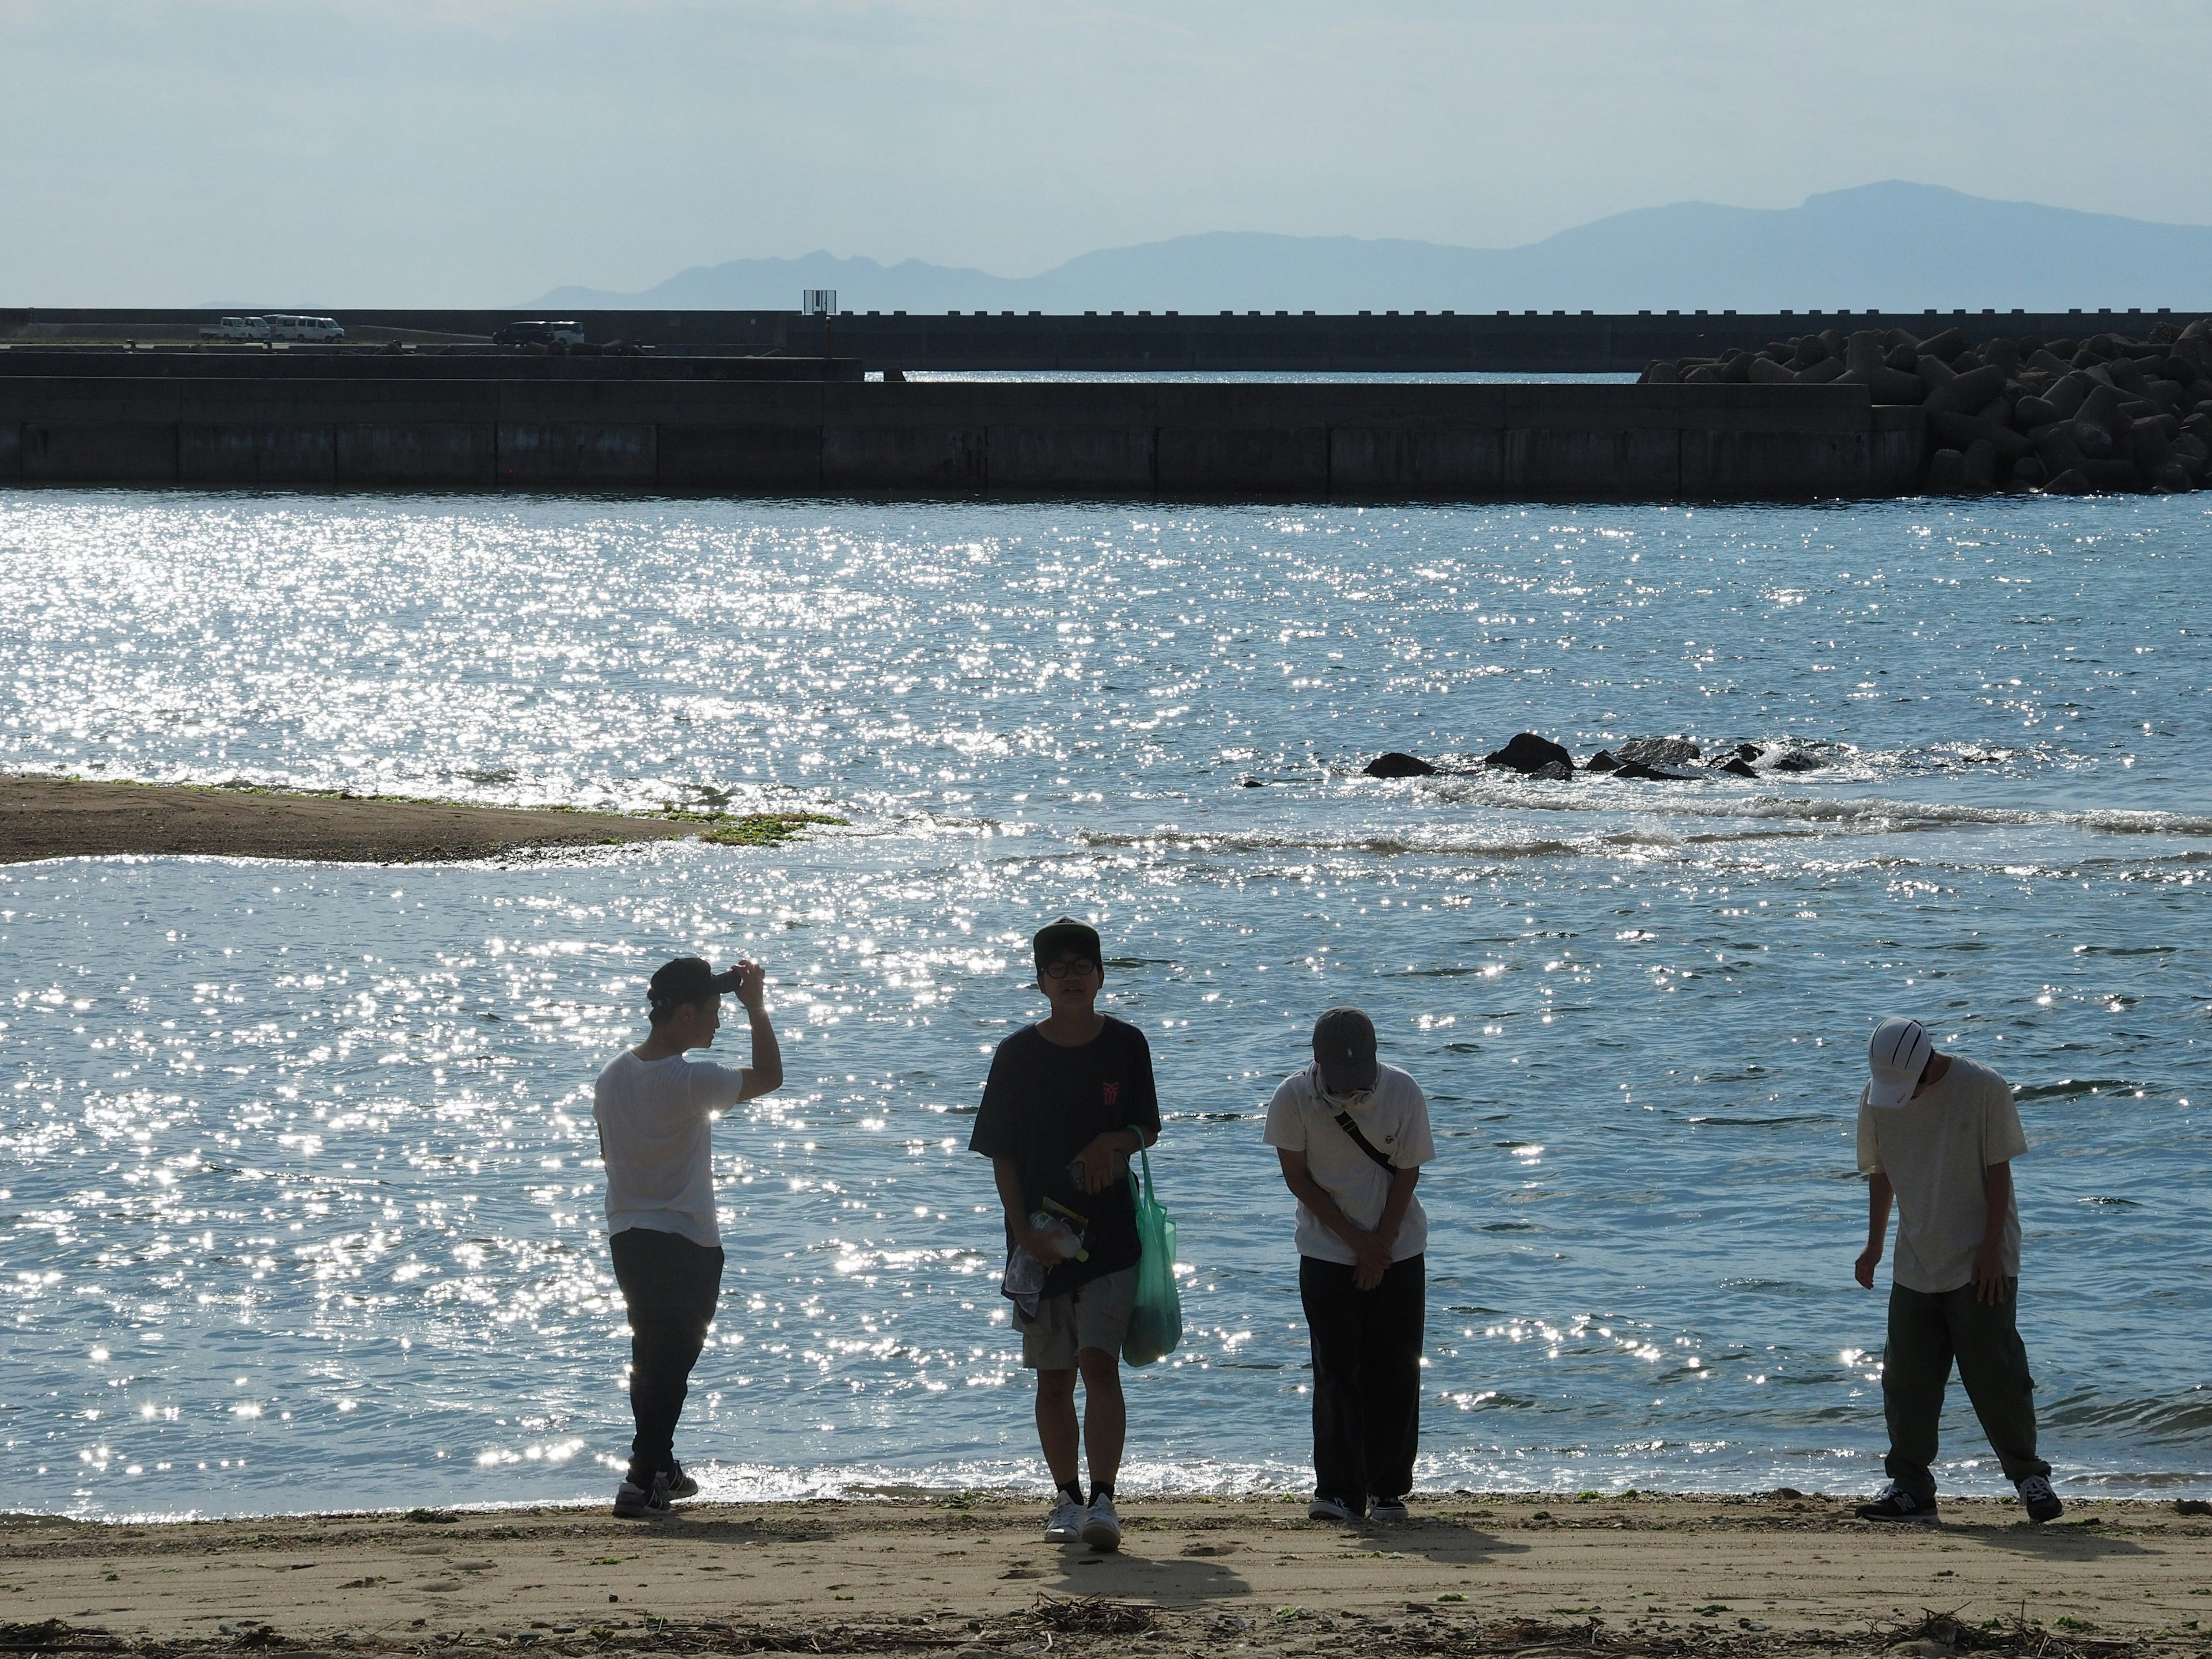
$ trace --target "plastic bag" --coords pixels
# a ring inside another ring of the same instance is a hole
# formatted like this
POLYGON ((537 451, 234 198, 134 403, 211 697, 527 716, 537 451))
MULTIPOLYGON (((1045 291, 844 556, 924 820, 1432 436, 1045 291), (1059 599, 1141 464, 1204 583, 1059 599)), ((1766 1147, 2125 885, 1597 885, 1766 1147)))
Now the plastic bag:
POLYGON ((1140 1152, 1144 1174, 1140 1190, 1134 1172, 1130 1177, 1142 1252, 1133 1306, 1125 1334, 1121 1358, 1131 1367, 1144 1366, 1164 1357, 1178 1347, 1182 1332, 1180 1297, 1176 1278, 1176 1225, 1157 1200, 1146 1155, 1140 1152))

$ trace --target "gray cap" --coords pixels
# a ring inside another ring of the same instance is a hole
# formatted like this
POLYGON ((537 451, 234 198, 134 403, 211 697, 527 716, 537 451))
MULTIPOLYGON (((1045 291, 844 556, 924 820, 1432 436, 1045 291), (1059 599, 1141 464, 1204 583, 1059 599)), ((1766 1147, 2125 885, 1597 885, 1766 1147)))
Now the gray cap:
POLYGON ((1328 1010, 1318 1018, 1313 1031, 1314 1055, 1326 1088, 1332 1093, 1351 1093, 1373 1088, 1378 1075, 1376 1035, 1370 1018, 1356 1008, 1341 1006, 1328 1010))
POLYGON ((656 1007, 702 1003, 738 988, 738 970, 732 968, 717 975, 706 959, 685 956, 667 962, 652 975, 647 990, 648 1002, 656 1007))

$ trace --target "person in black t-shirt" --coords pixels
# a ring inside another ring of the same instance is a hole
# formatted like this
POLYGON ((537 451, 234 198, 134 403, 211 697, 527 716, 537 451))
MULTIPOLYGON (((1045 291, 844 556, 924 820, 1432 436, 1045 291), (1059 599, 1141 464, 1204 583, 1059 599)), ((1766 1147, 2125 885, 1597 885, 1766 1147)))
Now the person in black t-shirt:
POLYGON ((1129 1157, 1158 1140, 1160 1118, 1147 1041, 1134 1026, 1095 1011, 1104 975, 1098 933, 1086 925, 1064 918, 1039 931, 1032 940, 1038 988, 1052 1005, 1048 1018, 1007 1037, 995 1051, 969 1148, 989 1158, 1005 1215, 1010 1261, 1006 1292, 1015 1303, 1013 1326, 1022 1334, 1024 1365, 1037 1371, 1036 1416, 1042 1451, 1060 1492, 1044 1534, 1046 1541, 1116 1548, 1121 1534, 1112 1499, 1127 1427, 1118 1357, 1134 1297, 1140 1249, 1127 1171, 1129 1157), (1092 1486, 1088 1504, 1079 1480, 1079 1448, 1087 1449, 1092 1486), (1086 1395, 1079 1434, 1074 1397, 1079 1373, 1086 1395))

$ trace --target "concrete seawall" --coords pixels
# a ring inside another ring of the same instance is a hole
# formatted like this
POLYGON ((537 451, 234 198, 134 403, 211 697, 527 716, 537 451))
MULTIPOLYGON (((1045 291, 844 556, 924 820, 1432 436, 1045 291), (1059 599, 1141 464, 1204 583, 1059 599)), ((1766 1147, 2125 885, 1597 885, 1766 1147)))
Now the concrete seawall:
MULTIPOLYGON (((1652 359, 1715 355, 1834 326, 1844 332, 1903 327, 1923 337, 1955 325, 1973 343, 1997 335, 2080 337, 2111 331, 2138 337, 2154 322, 2185 323, 2197 313, 2157 310, 2042 312, 1913 312, 1539 313, 1179 314, 1172 312, 1065 315, 970 313, 839 313, 828 333, 837 355, 912 369, 1285 371, 1640 373, 1652 359)), ((570 313, 591 339, 821 356, 825 341, 822 319, 789 311, 589 311, 570 313)), ((115 340, 160 332, 190 337, 209 312, 0 308, 0 341, 115 340)), ((482 338, 516 317, 547 315, 543 307, 501 310, 349 309, 332 313, 356 339, 393 331, 482 338)))
POLYGON ((1860 386, 1093 383, 716 383, 563 380, 143 379, 0 375, 0 481, 7 483, 431 489, 605 489, 740 495, 871 493, 1161 497, 1717 500, 1879 496, 1914 489, 1923 448, 1920 411, 1874 407, 1860 386))

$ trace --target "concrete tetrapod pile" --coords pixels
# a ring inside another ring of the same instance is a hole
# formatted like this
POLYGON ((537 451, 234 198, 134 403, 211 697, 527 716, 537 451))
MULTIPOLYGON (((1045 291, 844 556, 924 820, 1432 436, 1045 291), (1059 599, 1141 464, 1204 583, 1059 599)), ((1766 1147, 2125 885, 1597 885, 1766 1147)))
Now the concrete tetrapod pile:
POLYGON ((1844 333, 1835 328, 1771 344, 1759 352, 1732 350, 1717 358, 1654 362, 1639 383, 1863 384, 1877 404, 1917 404, 1928 413, 1924 489, 1929 493, 1971 493, 2004 489, 2072 494, 2118 491, 2185 492, 2203 486, 2212 465, 2212 324, 2200 319, 2184 326, 2154 324, 2142 341, 2106 332, 2080 340, 1998 337, 1972 345, 1955 326, 1923 340, 1901 329, 1844 333))

